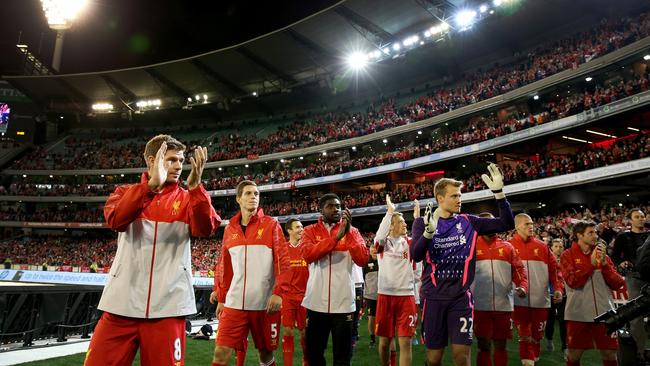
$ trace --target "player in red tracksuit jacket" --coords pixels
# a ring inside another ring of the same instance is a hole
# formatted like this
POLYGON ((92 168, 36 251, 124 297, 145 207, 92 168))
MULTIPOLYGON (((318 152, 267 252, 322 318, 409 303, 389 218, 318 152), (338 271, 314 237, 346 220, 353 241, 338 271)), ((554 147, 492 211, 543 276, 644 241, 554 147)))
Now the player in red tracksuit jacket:
POLYGON ((139 184, 119 186, 110 196, 104 208, 107 225, 118 232, 118 248, 98 308, 104 312, 95 329, 85 359, 85 366, 104 365, 130 365, 139 347, 141 365, 183 365, 185 352, 185 316, 196 313, 192 275, 190 236, 209 236, 219 225, 221 220, 212 207, 209 196, 201 184, 201 177, 207 157, 206 149, 199 147, 190 159, 192 169, 188 177, 188 190, 179 186, 184 156, 185 146, 169 135, 158 135, 147 143, 144 154, 148 169, 142 176, 139 184))
POLYGON ((284 366, 293 366, 294 340, 294 329, 297 328, 300 332, 303 355, 303 365, 307 365, 306 356, 305 332, 306 318, 306 310, 301 304, 305 294, 309 273, 307 264, 303 257, 300 242, 303 232, 303 225, 297 218, 290 218, 285 225, 285 229, 289 235, 289 239, 286 243, 289 256, 289 283, 287 292, 283 293, 282 318, 283 333, 282 344, 284 366))
POLYGON ((369 251, 362 236, 356 228, 351 225, 352 218, 349 210, 341 210, 341 202, 337 195, 329 193, 322 196, 319 200, 322 215, 318 222, 305 228, 301 241, 303 258, 309 265, 309 277, 303 305, 307 310, 306 340, 307 356, 310 366, 325 366, 324 352, 327 347, 330 332, 332 336, 334 365, 350 365, 352 354, 353 317, 358 316, 355 312, 355 284, 352 271, 353 264, 363 267, 368 263, 369 251))
POLYGON ((523 366, 532 366, 540 356, 540 343, 543 336, 551 302, 549 290, 549 285, 552 285, 554 290, 553 301, 557 303, 561 302, 564 287, 558 276, 557 261, 547 244, 534 237, 534 227, 533 222, 529 215, 519 213, 515 218, 515 226, 516 232, 510 241, 520 257, 526 269, 529 287, 529 291, 525 297, 518 297, 514 299, 515 304, 513 319, 518 331, 519 339, 519 351, 523 366))
MULTIPOLYGON (((477 338, 479 351, 477 358, 477 366, 491 366, 491 348, 494 343, 494 366, 505 366, 507 362, 506 342, 511 336, 513 301, 513 282, 516 287, 514 291, 519 297, 524 297, 528 290, 528 280, 522 263, 513 246, 509 243, 500 239, 495 233, 490 235, 483 235, 478 238, 476 249, 476 274, 471 289, 474 300, 474 332, 477 338)), ((493 217, 490 213, 478 215, 481 217, 493 217)))
POLYGON ((579 366, 581 357, 584 351, 595 347, 600 351, 604 366, 617 366, 616 355, 618 345, 616 333, 608 334, 604 323, 594 323, 594 317, 613 309, 613 300, 612 291, 622 288, 625 283, 623 277, 618 274, 612 261, 606 254, 606 247, 604 243, 596 246, 598 238, 595 229, 596 224, 588 221, 578 221, 573 228, 573 245, 561 255, 561 268, 567 286, 566 290, 567 294, 565 313, 568 352, 567 357, 567 366, 579 366))
POLYGON ((215 281, 219 286, 217 290, 218 303, 217 312, 219 323, 213 360, 213 366, 226 366, 233 351, 241 346, 250 331, 259 354, 261 363, 265 366, 275 365, 273 352, 278 346, 280 313, 282 302, 282 295, 288 291, 288 256, 282 229, 276 219, 265 215, 259 205, 259 190, 253 181, 241 181, 237 187, 236 199, 240 206, 240 210, 229 222, 224 231, 222 251, 215 281))

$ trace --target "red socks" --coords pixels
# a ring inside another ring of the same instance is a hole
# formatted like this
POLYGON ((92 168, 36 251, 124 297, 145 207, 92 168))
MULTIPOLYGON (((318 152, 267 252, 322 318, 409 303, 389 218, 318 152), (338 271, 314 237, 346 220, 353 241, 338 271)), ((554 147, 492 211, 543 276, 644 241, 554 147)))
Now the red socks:
POLYGON ((397 354, 396 351, 390 351, 390 358, 389 365, 392 366, 397 366, 396 357, 397 354))
POLYGON ((248 345, 248 339, 245 339, 242 344, 242 349, 236 351, 236 365, 239 366, 244 366, 248 345))
POLYGON ((286 366, 293 366, 294 341, 294 339, 293 335, 286 335, 282 337, 282 348, 284 364, 286 366))
POLYGON ((489 351, 479 351, 477 355, 477 366, 492 366, 491 361, 491 356, 489 351))
POLYGON ((508 358, 507 352, 506 349, 495 349, 494 352, 493 358, 494 362, 494 366, 507 366, 508 358))

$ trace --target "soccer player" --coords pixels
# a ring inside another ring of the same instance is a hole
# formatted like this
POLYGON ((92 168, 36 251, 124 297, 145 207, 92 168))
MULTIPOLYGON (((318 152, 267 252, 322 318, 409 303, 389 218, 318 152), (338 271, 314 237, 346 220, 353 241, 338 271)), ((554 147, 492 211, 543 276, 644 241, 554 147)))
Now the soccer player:
POLYGON ((225 366, 235 349, 239 349, 250 332, 258 352, 261 365, 268 366, 275 365, 273 354, 278 345, 280 314, 283 294, 288 292, 289 259, 281 226, 276 219, 265 215, 259 205, 260 198, 257 186, 254 182, 245 180, 239 183, 236 190, 236 200, 241 210, 230 220, 224 232, 222 251, 215 280, 218 284, 217 295, 218 299, 217 314, 219 321, 212 366, 225 366))
POLYGON ((411 256, 414 261, 425 260, 422 277, 423 313, 423 332, 426 348, 426 362, 428 366, 436 366, 441 364, 443 353, 449 338, 451 338, 454 365, 465 366, 470 364, 470 352, 472 340, 473 302, 469 288, 473 280, 475 271, 475 248, 477 236, 506 231, 514 227, 512 213, 503 191, 503 176, 495 163, 488 166, 491 178, 484 174, 482 178, 495 195, 499 209, 500 218, 481 218, 472 215, 460 214, 462 182, 447 178, 440 179, 434 186, 434 194, 439 206, 433 213, 431 206, 427 207, 424 218, 417 218, 413 225, 413 240, 415 244, 411 246, 411 256))
POLYGON ((585 350, 595 347, 600 351, 604 366, 617 366, 616 355, 618 345, 616 334, 607 334, 605 324, 593 322, 595 317, 613 308, 612 292, 624 287, 625 281, 617 272, 616 267, 606 253, 606 245, 602 243, 597 245, 598 238, 595 229, 596 224, 589 221, 580 221, 573 226, 573 245, 561 255, 561 269, 567 286, 566 290, 567 294, 565 317, 567 328, 567 343, 568 349, 567 366, 580 366, 580 359, 585 350))
POLYGON ((529 215, 521 213, 515 216, 515 225, 516 231, 510 242, 514 247, 521 259, 525 267, 529 286, 529 290, 526 296, 515 298, 515 306, 513 317, 519 336, 519 352, 523 366, 532 366, 538 360, 540 352, 540 343, 543 336, 551 301, 550 297, 549 286, 554 290, 553 299, 554 303, 561 303, 563 295, 563 285, 557 272, 557 261, 548 245, 535 237, 533 221, 529 215))
POLYGON ((118 248, 98 308, 104 312, 96 327, 86 355, 85 366, 131 364, 139 347, 142 365, 183 365, 185 353, 185 316, 196 313, 192 276, 190 236, 210 236, 222 221, 213 208, 209 196, 200 182, 207 156, 207 149, 198 146, 190 160, 192 169, 188 177, 188 190, 179 186, 186 146, 169 135, 158 135, 149 140, 143 152, 148 171, 143 173, 139 184, 119 186, 110 196, 104 208, 107 225, 118 232, 118 248))
MULTIPOLYGON (((545 336, 547 343, 547 352, 553 352, 554 350, 553 340, 556 320, 559 324, 561 347, 562 351, 566 356, 566 327, 564 319, 564 311, 566 304, 566 296, 563 296, 562 301, 558 303, 552 302, 549 310, 547 323, 545 329, 545 336)), ((556 258, 558 266, 557 273, 559 282, 563 281, 560 269, 559 267, 561 254, 564 250, 564 243, 562 239, 558 238, 554 238, 551 242, 551 250, 556 258)), ((555 292, 551 287, 551 293, 555 292)))
POLYGON ((309 272, 305 261, 302 256, 302 249, 300 245, 300 241, 304 230, 301 222, 295 218, 291 218, 285 223, 285 228, 289 236, 289 240, 287 244, 290 265, 289 272, 290 283, 287 292, 283 294, 283 303, 281 312, 283 331, 282 346, 284 366, 293 366, 294 340, 294 328, 300 330, 301 343, 303 354, 303 363, 306 363, 305 334, 306 310, 301 304, 305 293, 309 272))
MULTIPOLYGON (((475 304, 474 319, 474 328, 479 350, 477 358, 477 366, 492 366, 491 349, 494 345, 493 366, 505 366, 508 358, 506 348, 507 339, 511 338, 512 314, 514 304, 513 295, 513 282, 515 286, 514 292, 520 297, 524 297, 528 288, 528 282, 522 262, 510 243, 501 239, 495 234, 479 236, 476 247, 476 273, 471 289, 475 304)), ((494 217, 489 213, 482 213, 479 217, 494 217)))
POLYGON ((390 197, 386 195, 386 202, 387 212, 382 221, 375 237, 379 270, 378 277, 378 285, 377 310, 375 322, 376 326, 376 334, 379 338, 379 353, 381 366, 389 366, 389 349, 394 337, 398 337, 400 353, 400 365, 410 365, 412 361, 412 352, 411 339, 415 333, 417 321, 417 307, 415 303, 413 274, 414 264, 410 256, 410 239, 407 234, 407 225, 402 214, 395 211, 395 206, 391 201, 390 197))
POLYGON ((378 271, 377 252, 376 248, 373 244, 369 249, 370 257, 368 264, 364 269, 365 276, 364 279, 365 283, 364 290, 364 298, 368 321, 367 324, 370 337, 369 347, 373 347, 376 345, 375 330, 375 320, 377 301, 378 271))
POLYGON ((327 346, 330 333, 332 334, 333 364, 337 366, 351 365, 353 325, 353 317, 357 315, 355 311, 355 285, 352 272, 352 265, 364 266, 368 263, 369 252, 364 240, 357 229, 351 225, 352 217, 348 209, 342 210, 340 200, 336 194, 329 193, 322 196, 319 200, 321 215, 317 223, 307 226, 304 230, 301 243, 303 257, 309 265, 309 277, 305 297, 302 304, 307 308, 306 343, 308 362, 310 366, 325 366, 324 352, 327 346))

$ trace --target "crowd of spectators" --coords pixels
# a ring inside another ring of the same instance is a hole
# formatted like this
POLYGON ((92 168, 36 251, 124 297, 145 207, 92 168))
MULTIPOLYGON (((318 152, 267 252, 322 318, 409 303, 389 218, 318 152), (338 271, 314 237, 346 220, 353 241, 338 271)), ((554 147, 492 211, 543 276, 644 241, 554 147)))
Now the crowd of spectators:
MULTIPOLYGON (((533 49, 517 62, 507 66, 498 65, 488 70, 479 70, 462 76, 458 83, 441 87, 400 105, 390 98, 369 105, 366 111, 342 113, 330 112, 290 124, 267 136, 231 134, 218 137, 210 146, 210 160, 226 160, 291 150, 364 135, 425 119, 511 91, 564 70, 573 69, 584 63, 645 37, 650 33, 650 15, 645 13, 633 18, 605 20, 589 31, 579 33, 561 40, 550 41, 533 49)), ((74 138, 67 139, 64 151, 60 153, 49 153, 41 148, 14 163, 16 169, 80 169, 97 168, 104 169, 138 167, 144 166, 141 155, 144 136, 129 143, 124 143, 116 136, 108 136, 104 139, 93 138, 80 141, 74 138)), ((595 98, 584 104, 589 108, 591 103, 599 103, 595 98)), ((295 179, 291 173, 283 179, 295 179)))
MULTIPOLYGON (((508 115, 499 117, 493 114, 473 118, 462 126, 446 126, 435 131, 430 138, 415 139, 406 144, 396 144, 382 153, 370 151, 353 156, 339 156, 332 154, 306 164, 286 164, 279 169, 269 168, 267 173, 235 175, 231 170, 219 171, 214 169, 206 171, 206 188, 210 190, 233 188, 242 179, 250 179, 260 184, 280 183, 347 172, 406 160, 484 141, 579 113, 588 108, 594 108, 637 93, 648 90, 648 74, 634 74, 634 78, 627 80, 621 79, 605 85, 595 85, 592 90, 566 95, 542 104, 536 114, 530 113, 526 107, 517 108, 508 115)), ((6 188, 0 185, 0 195, 86 196, 109 195, 114 189, 116 184, 93 184, 29 183, 14 181, 6 188)), ((109 176, 106 180, 121 180, 117 177, 109 176)), ((84 176, 76 179, 84 179, 89 178, 84 176)))
MULTIPOLYGON (((550 152, 513 160, 505 160, 499 163, 506 184, 516 183, 577 172, 644 158, 650 156, 650 139, 648 134, 638 134, 584 146, 573 152, 550 152)), ((362 189, 341 195, 346 207, 352 208, 382 205, 387 194, 391 196, 394 202, 405 202, 413 200, 433 197, 434 179, 428 179, 418 184, 397 184, 379 189, 362 189)), ((47 208, 39 208, 28 214, 24 210, 8 209, 0 210, 0 219, 15 221, 61 222, 104 222, 102 209, 92 209, 70 210, 65 206, 58 205, 47 208)), ((314 190, 305 195, 292 197, 287 200, 273 200, 270 195, 263 197, 261 204, 267 214, 275 216, 282 216, 318 212, 318 197, 326 192, 314 190)), ((477 163, 474 167, 446 173, 464 182, 463 192, 470 192, 486 189, 480 176, 483 172, 483 166, 477 163)), ((214 198, 214 206, 222 217, 231 217, 238 208, 232 196, 225 198, 214 198)))

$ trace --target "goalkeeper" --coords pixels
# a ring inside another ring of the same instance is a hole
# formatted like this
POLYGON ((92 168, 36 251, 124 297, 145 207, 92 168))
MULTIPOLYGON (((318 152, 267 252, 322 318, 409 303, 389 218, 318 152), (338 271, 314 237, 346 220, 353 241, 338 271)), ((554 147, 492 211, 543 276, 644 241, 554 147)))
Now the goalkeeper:
POLYGON ((434 211, 431 204, 427 207, 424 217, 415 219, 412 232, 414 245, 411 246, 411 257, 415 262, 424 261, 422 280, 423 313, 422 318, 423 332, 426 348, 426 365, 431 366, 441 365, 443 352, 450 338, 454 365, 459 366, 469 366, 471 357, 473 300, 469 289, 474 277, 475 267, 475 247, 478 235, 486 235, 508 231, 514 228, 514 218, 509 204, 503 191, 503 177, 496 164, 490 164, 488 168, 490 176, 483 174, 482 178, 496 198, 499 210, 499 218, 483 218, 466 214, 460 214, 462 182, 444 177, 435 184, 434 193, 438 206, 434 211))

